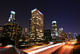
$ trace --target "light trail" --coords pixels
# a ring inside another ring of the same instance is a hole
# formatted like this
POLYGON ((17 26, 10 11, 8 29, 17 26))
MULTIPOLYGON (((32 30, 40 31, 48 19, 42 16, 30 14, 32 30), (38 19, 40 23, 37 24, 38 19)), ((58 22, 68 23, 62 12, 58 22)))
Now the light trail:
POLYGON ((22 51, 26 52, 30 52, 35 50, 38 49, 40 49, 51 45, 53 44, 47 44, 49 45, 41 46, 29 49, 23 49, 22 51))
POLYGON ((43 48, 30 52, 27 53, 29 54, 36 54, 37 53, 48 49, 59 45, 64 45, 64 43, 60 43, 53 45, 43 48))

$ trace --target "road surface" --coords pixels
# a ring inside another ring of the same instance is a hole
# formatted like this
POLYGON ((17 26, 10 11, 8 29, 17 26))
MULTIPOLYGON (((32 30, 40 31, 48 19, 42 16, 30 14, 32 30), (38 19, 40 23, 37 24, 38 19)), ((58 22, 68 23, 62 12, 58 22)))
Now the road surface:
POLYGON ((30 49, 26 50, 27 49, 23 50, 23 51, 29 54, 50 54, 58 49, 64 45, 66 43, 59 43, 51 45, 42 46, 38 48, 34 48, 29 50, 30 49))

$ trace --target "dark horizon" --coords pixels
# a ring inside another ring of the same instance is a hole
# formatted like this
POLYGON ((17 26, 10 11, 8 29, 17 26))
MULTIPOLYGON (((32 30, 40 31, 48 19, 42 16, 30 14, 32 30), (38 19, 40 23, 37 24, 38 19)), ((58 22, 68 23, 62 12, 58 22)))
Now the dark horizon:
POLYGON ((47 0, 41 1, 43 0, 37 0, 31 1, 31 0, 15 1, 16 0, 10 1, 9 0, 3 1, 4 0, 0 1, 0 24, 2 25, 8 22, 9 14, 10 16, 10 11, 12 10, 16 11, 16 19, 17 23, 18 23, 23 27, 27 26, 29 29, 29 20, 31 17, 31 10, 35 9, 33 8, 38 8, 44 15, 44 19, 45 29, 51 29, 51 21, 56 20, 58 25, 58 27, 63 27, 65 32, 68 32, 66 33, 70 32, 74 33, 75 32, 79 33, 80 31, 79 27, 80 29, 80 20, 79 22, 80 18, 80 6, 79 8, 80 4, 79 1, 69 0, 63 1, 65 0, 55 0, 57 1, 53 0, 47 0))

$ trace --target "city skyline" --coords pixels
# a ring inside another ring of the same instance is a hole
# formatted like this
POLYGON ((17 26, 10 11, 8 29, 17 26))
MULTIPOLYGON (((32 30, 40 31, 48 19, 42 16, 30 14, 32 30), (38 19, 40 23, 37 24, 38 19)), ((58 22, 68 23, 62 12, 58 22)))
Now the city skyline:
POLYGON ((80 1, 74 0, 0 0, 0 54, 80 54, 80 28, 79 30, 80 26, 80 1))
POLYGON ((15 1, 4 1, 6 2, 2 1, 0 3, 0 7, 1 5, 0 10, 0 21, 1 19, 0 24, 2 25, 8 22, 7 19, 8 21, 10 11, 12 10, 16 11, 16 19, 17 23, 18 23, 23 27, 27 26, 29 28, 28 24, 29 26, 29 20, 31 17, 31 15, 30 11, 35 8, 37 8, 44 14, 45 28, 47 29, 51 29, 51 22, 54 20, 56 20, 58 25, 58 27, 63 27, 65 32, 75 32, 79 33, 80 31, 80 29, 78 29, 80 26, 79 19, 80 21, 79 17, 80 19, 79 13, 80 15, 79 10, 80 9, 79 6, 80 5, 77 0, 76 2, 71 0, 67 1, 69 0, 65 1, 62 0, 58 1, 60 0, 56 1, 48 1, 50 0, 44 1, 46 0, 42 1, 37 1, 35 0, 34 2, 30 0, 31 1, 25 1, 27 0, 21 1, 17 1, 13 0, 15 1))

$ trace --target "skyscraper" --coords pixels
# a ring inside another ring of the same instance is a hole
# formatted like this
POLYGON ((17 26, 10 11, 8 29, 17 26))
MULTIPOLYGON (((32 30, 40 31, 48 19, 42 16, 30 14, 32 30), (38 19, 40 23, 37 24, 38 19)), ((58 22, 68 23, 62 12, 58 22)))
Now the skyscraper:
POLYGON ((0 34, 2 32, 3 28, 0 24, 0 34))
POLYGON ((22 37, 20 38, 27 40, 25 41, 29 41, 28 30, 26 26, 24 29, 23 27, 22 33, 22 37))
POLYGON ((64 28, 59 28, 59 32, 58 30, 59 35, 59 39, 63 41, 64 41, 68 40, 67 35, 66 31, 65 33, 63 29, 64 28))
POLYGON ((54 39, 58 36, 58 32, 57 25, 56 21, 52 21, 52 29, 51 33, 52 39, 54 39))
POLYGON ((44 31, 45 41, 48 42, 52 40, 51 34, 51 30, 49 29, 45 29, 44 31))
POLYGON ((23 27, 22 33, 25 37, 26 36, 28 31, 29 30, 25 27, 24 29, 23 27))
POLYGON ((73 39, 72 32, 69 32, 69 40, 72 40, 73 39))
POLYGON ((75 32, 74 34, 73 32, 74 38, 74 39, 79 35, 75 32))
MULTIPOLYGON (((6 23, 3 27, 3 33, 4 37, 5 37, 9 39, 14 42, 16 42, 16 46, 21 36, 22 32, 22 27, 18 24, 15 22, 15 12, 13 11, 12 10, 9 18, 8 23, 6 23)), ((10 44, 15 44, 11 42, 10 42, 10 44)))
POLYGON ((58 34, 59 32, 59 37, 63 37, 62 36, 63 31, 64 33, 63 28, 59 28, 58 34))
POLYGON ((44 23, 43 17, 44 17, 42 13, 37 9, 35 9, 31 11, 32 16, 31 16, 30 29, 30 40, 33 42, 38 43, 44 40, 43 37, 43 31, 44 27, 43 29, 44 24, 43 21, 44 23))
POLYGON ((0 25, 0 37, 1 37, 3 29, 3 26, 0 25))

